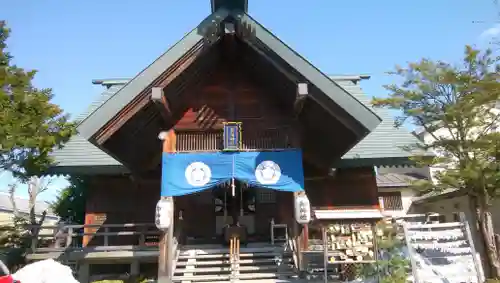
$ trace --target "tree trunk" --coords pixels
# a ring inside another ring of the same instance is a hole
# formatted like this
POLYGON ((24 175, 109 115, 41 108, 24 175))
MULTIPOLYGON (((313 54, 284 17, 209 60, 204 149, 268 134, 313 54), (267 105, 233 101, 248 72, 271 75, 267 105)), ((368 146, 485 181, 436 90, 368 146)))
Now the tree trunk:
POLYGON ((44 222, 46 217, 47 211, 43 211, 39 221, 36 220, 36 202, 38 195, 46 189, 46 187, 44 187, 42 178, 34 176, 30 178, 28 183, 29 203, 29 222, 31 226, 30 232, 32 241, 32 249, 36 249, 38 242, 38 236, 41 230, 41 228, 44 222))
POLYGON ((17 186, 17 184, 13 184, 9 185, 9 198, 12 206, 13 212, 14 217, 19 217, 19 213, 16 202, 15 197, 17 186))
POLYGON ((490 272, 490 278, 496 278, 500 277, 500 261, 497 249, 491 217, 491 213, 489 210, 489 206, 484 196, 480 196, 478 199, 478 213, 479 231, 482 237, 485 247, 485 251, 488 261, 490 272))

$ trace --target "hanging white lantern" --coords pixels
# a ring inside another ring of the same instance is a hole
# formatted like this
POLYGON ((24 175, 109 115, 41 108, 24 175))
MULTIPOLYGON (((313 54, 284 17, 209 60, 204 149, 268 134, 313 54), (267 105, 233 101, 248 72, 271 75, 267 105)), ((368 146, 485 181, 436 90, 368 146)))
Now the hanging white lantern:
POLYGON ((311 220, 311 215, 310 202, 306 194, 296 195, 294 204, 295 216, 296 221, 300 224, 306 224, 310 222, 311 220))
POLYGON ((160 199, 157 203, 156 207, 155 222, 156 227, 161 230, 164 230, 169 228, 171 223, 173 212, 173 202, 171 198, 167 198, 165 199, 160 199))

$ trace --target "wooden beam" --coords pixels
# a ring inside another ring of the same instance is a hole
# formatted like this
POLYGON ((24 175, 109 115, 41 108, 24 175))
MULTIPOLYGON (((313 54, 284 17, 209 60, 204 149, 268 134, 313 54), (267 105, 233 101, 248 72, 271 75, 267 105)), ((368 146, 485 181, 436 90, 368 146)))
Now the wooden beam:
POLYGON ((165 123, 168 123, 169 119, 172 114, 170 107, 163 90, 161 87, 153 87, 151 91, 151 100, 157 107, 165 123))
MULTIPOLYGON (((171 282, 172 277, 173 273, 172 267, 173 259, 173 253, 172 246, 173 242, 174 222, 174 214, 175 216, 174 209, 172 211, 170 228, 169 226, 167 232, 163 231, 160 236, 159 246, 158 271, 158 283, 171 282)), ((176 148, 176 136, 174 130, 169 131, 160 133, 158 137, 163 141, 162 148, 162 153, 171 153, 175 152, 176 148)), ((170 197, 172 202, 173 204, 174 200, 173 197, 170 197)), ((162 199, 169 197, 161 197, 162 199)))
POLYGON ((305 159, 311 165, 317 168, 318 169, 328 168, 332 166, 323 160, 321 158, 318 154, 315 154, 308 151, 304 151, 303 149, 302 153, 304 161, 305 159))
POLYGON ((133 101, 122 109, 121 113, 116 116, 120 119, 115 119, 103 128, 96 137, 96 142, 100 145, 104 144, 111 136, 115 133, 129 120, 136 114, 145 106, 146 106, 149 101, 150 100, 139 96, 133 101))
POLYGON ((202 54, 205 48, 196 48, 188 52, 178 61, 156 79, 147 87, 142 91, 137 96, 133 101, 126 106, 110 121, 101 129, 99 131, 95 139, 98 144, 101 145, 107 140, 142 108, 151 101, 150 97, 151 89, 157 86, 164 88, 181 74, 202 54))
POLYGON ((300 113, 301 113, 306 100, 309 95, 308 87, 308 83, 298 83, 297 86, 297 91, 296 98, 294 104, 294 112, 297 117, 300 113))

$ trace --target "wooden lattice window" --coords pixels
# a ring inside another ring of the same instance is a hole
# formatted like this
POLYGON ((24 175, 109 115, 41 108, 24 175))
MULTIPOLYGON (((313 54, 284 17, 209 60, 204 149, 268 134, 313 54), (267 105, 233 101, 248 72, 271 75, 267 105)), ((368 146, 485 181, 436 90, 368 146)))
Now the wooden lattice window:
POLYGON ((276 195, 274 191, 270 189, 259 189, 258 191, 257 198, 257 202, 263 204, 271 204, 276 203, 276 195))
POLYGON ((402 199, 401 192, 380 192, 379 195, 380 200, 381 198, 381 203, 384 209, 387 210, 393 210, 398 211, 403 210, 403 204, 402 199))

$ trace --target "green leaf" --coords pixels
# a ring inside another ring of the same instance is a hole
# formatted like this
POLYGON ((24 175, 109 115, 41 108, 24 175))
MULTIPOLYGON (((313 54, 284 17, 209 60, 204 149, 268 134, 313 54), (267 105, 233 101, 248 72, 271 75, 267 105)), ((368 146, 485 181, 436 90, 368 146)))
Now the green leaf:
POLYGON ((4 21, 0 21, 0 170, 8 170, 25 182, 31 176, 37 176, 44 173, 53 162, 49 154, 53 149, 62 147, 76 131, 76 125, 69 121, 69 116, 57 105, 51 102, 53 95, 51 89, 38 89, 32 83, 37 71, 31 70, 27 71, 12 64, 12 56, 7 51, 7 42, 10 32, 4 21))
POLYGON ((396 67, 392 74, 401 78, 401 83, 384 86, 389 92, 388 98, 376 98, 372 101, 375 106, 399 110, 401 114, 396 120, 397 127, 407 121, 411 122, 417 127, 425 130, 427 137, 425 145, 408 145, 408 151, 417 147, 437 153, 435 158, 413 157, 419 166, 430 166, 443 168, 435 175, 436 183, 429 181, 419 181, 412 186, 425 192, 438 191, 451 188, 461 190, 468 195, 486 195, 493 197, 497 194, 500 172, 500 135, 494 128, 500 129, 500 110, 494 108, 495 103, 500 100, 500 83, 498 58, 494 57, 489 49, 483 52, 466 45, 462 66, 456 66, 446 62, 423 59, 418 62, 409 63, 407 67, 396 67))

